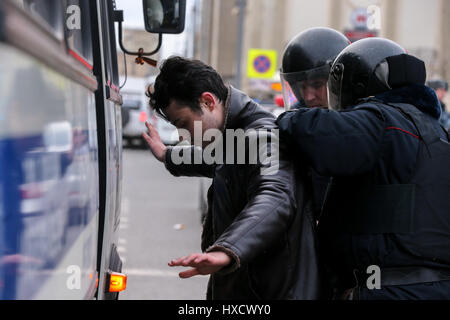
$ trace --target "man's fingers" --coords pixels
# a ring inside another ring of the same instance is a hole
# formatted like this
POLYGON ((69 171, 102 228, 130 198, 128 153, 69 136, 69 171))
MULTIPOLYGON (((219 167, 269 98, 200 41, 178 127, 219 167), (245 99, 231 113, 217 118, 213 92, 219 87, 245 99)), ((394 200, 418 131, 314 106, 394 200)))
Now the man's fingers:
POLYGON ((196 253, 188 256, 182 257, 175 259, 174 259, 169 262, 169 266, 193 266, 193 267, 204 261, 208 260, 208 258, 206 254, 196 253))
POLYGON ((188 269, 190 270, 184 271, 179 273, 179 277, 185 279, 185 278, 189 278, 200 274, 198 270, 194 268, 192 269, 188 269))
POLYGON ((148 134, 151 138, 155 133, 156 131, 155 127, 148 122, 146 120, 145 124, 147 128, 148 132, 148 134))
POLYGON ((148 121, 145 121, 145 124, 148 130, 150 131, 153 127, 148 121))
POLYGON ((209 262, 209 258, 208 255, 204 254, 203 255, 199 255, 194 261, 195 264, 206 263, 204 262, 209 262))
POLYGON ((191 254, 191 255, 175 259, 172 260, 169 264, 169 266, 191 266, 192 262, 201 254, 191 254))
POLYGON ((170 261, 168 265, 171 266, 179 266, 183 265, 181 263, 188 257, 180 257, 182 258, 177 258, 170 261))
POLYGON ((151 140, 150 136, 145 132, 143 132, 142 135, 144 139, 148 142, 152 141, 151 140))
POLYGON ((148 136, 155 141, 159 141, 161 140, 159 135, 158 131, 155 126, 151 124, 147 121, 146 120, 145 124, 148 130, 148 136))
POLYGON ((182 265, 185 266, 195 266, 195 262, 194 265, 192 265, 195 260, 201 256, 201 254, 193 254, 187 257, 187 258, 183 260, 182 265))
POLYGON ((174 259, 167 264, 172 267, 177 266, 191 267, 191 269, 179 273, 180 278, 189 278, 198 275, 202 275, 209 274, 219 271, 223 266, 221 260, 216 258, 214 253, 195 253, 188 256, 180 258, 174 259))

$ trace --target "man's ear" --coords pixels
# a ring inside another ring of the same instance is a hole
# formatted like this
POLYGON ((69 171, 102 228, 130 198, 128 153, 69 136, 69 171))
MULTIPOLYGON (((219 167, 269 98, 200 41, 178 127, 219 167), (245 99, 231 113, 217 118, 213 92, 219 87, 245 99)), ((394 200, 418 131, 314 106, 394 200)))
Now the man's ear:
POLYGON ((210 111, 212 111, 216 108, 217 104, 217 98, 212 93, 208 92, 203 92, 200 98, 200 104, 201 106, 206 108, 210 111))

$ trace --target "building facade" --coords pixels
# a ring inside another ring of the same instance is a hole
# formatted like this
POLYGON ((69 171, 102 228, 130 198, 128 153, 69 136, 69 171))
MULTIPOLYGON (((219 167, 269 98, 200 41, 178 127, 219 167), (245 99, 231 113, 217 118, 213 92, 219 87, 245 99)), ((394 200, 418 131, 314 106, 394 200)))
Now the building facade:
POLYGON ((450 81, 450 0, 443 0, 304 0, 202 0, 201 23, 197 40, 196 57, 215 67, 227 82, 235 83, 239 60, 242 71, 240 77, 241 89, 254 94, 255 82, 246 76, 247 53, 250 48, 255 48, 276 50, 278 54, 277 69, 281 67, 281 58, 285 47, 291 38, 307 28, 320 26, 333 28, 342 32, 359 31, 363 30, 373 32, 378 36, 385 37, 398 43, 410 53, 424 60, 427 67, 428 78, 443 78, 450 81), (239 10, 243 7, 242 2, 245 6, 243 29, 239 31, 239 10), (237 52, 238 32, 242 32, 243 43, 241 52, 237 52))

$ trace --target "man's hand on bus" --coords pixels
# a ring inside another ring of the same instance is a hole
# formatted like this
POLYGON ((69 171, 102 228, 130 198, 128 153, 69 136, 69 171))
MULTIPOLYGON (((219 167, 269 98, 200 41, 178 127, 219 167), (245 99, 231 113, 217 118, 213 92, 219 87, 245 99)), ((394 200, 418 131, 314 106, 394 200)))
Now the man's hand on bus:
POLYGON ((142 135, 144 139, 147 143, 152 153, 155 157, 157 159, 162 162, 164 162, 166 152, 167 148, 162 141, 156 128, 148 122, 146 121, 145 123, 148 130, 148 132, 143 132, 142 135))
POLYGON ((226 253, 218 251, 215 251, 207 253, 197 253, 193 254, 170 261, 168 265, 172 267, 176 266, 193 267, 193 268, 179 273, 180 278, 189 278, 193 276, 200 275, 205 275, 214 273, 218 271, 224 267, 230 264, 231 259, 226 253))

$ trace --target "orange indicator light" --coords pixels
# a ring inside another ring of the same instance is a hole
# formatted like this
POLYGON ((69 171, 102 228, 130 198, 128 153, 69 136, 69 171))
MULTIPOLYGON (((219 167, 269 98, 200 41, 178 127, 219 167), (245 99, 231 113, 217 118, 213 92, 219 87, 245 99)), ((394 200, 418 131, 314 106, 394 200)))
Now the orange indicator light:
POLYGON ((118 292, 122 291, 126 289, 127 279, 127 275, 121 273, 113 272, 110 275, 109 292, 118 292))

